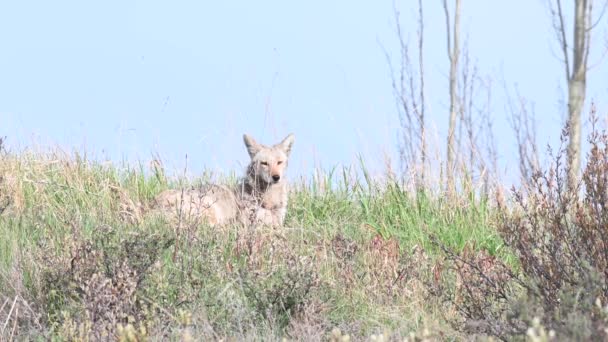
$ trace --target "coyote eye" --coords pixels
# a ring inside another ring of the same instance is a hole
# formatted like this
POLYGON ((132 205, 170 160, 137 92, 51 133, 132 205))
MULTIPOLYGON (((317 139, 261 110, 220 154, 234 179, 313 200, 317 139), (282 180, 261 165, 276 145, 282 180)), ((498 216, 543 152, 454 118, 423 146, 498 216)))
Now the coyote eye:
POLYGON ((279 161, 278 160, 277 165, 281 165, 283 162, 284 161, 279 161))
POLYGON ((266 161, 263 161, 259 163, 264 166, 268 166, 268 163, 266 161))

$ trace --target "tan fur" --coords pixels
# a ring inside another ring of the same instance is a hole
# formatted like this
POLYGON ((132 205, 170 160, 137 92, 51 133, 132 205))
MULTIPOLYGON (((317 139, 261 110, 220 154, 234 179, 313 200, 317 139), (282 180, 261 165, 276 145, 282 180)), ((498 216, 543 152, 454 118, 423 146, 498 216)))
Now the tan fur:
POLYGON ((176 219, 203 221, 212 226, 238 223, 247 225, 254 224, 259 224, 282 227, 286 213, 288 197, 288 187, 284 176, 287 166, 288 159, 294 140, 294 136, 290 134, 281 142, 272 146, 261 145, 248 135, 244 135, 244 142, 251 158, 245 177, 241 180, 234 190, 220 185, 209 185, 199 189, 177 190, 165 190, 155 198, 155 207, 164 214, 176 219))

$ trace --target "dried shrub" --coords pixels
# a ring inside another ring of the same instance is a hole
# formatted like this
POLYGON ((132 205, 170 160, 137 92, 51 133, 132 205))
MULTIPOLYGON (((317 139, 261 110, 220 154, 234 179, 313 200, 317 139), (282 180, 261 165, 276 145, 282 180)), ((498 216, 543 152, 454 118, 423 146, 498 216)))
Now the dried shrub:
POLYGON ((568 186, 568 168, 566 164, 567 127, 562 131, 561 144, 548 169, 537 172, 533 175, 531 184, 520 190, 514 190, 514 207, 511 211, 503 207, 499 228, 505 242, 518 258, 519 275, 512 273, 509 268, 482 254, 474 256, 467 252, 461 254, 445 249, 448 258, 459 279, 460 297, 450 296, 450 300, 461 312, 465 323, 456 327, 462 330, 475 326, 477 332, 511 340, 515 335, 524 336, 532 323, 539 322, 559 340, 606 340, 608 336, 608 318, 605 305, 608 301, 608 137, 607 131, 598 129, 597 119, 592 115, 592 131, 588 138, 591 147, 580 183, 576 186, 568 186))
POLYGON ((328 306, 325 302, 324 304, 319 298, 309 300, 308 304, 306 305, 290 319, 289 325, 285 328, 285 335, 293 341, 324 341, 323 338, 327 329, 332 325, 327 316, 328 306))
POLYGON ((365 266, 369 271, 369 276, 371 281, 367 284, 374 294, 380 296, 388 295, 388 297, 379 299, 391 300, 391 297, 400 292, 400 283, 404 278, 404 270, 412 265, 404 265, 402 255, 398 242, 395 238, 384 239, 380 234, 376 234, 364 247, 366 256, 365 261, 365 266))
POLYGON ((113 339, 137 324, 137 330, 143 331, 142 325, 146 320, 148 306, 137 295, 148 272, 148 268, 158 259, 160 253, 170 245, 171 240, 157 236, 143 236, 143 234, 127 234, 118 239, 113 228, 106 226, 99 228, 93 239, 72 241, 69 259, 58 256, 48 257, 42 262, 45 266, 42 291, 45 295, 46 311, 56 334, 70 340, 75 339, 98 340, 113 339))
POLYGON ((340 233, 338 233, 332 238, 331 243, 331 249, 333 253, 336 257, 340 264, 342 266, 353 261, 355 256, 359 249, 357 244, 354 240, 347 237, 340 233))
MULTIPOLYGON (((534 297, 538 298, 543 322, 546 326, 560 334, 573 337, 604 338, 608 337, 604 331, 605 323, 600 316, 593 312, 596 300, 606 304, 608 293, 607 281, 608 271, 608 223, 607 197, 608 161, 608 136, 605 130, 598 130, 597 119, 592 117, 592 131, 589 137, 591 147, 583 173, 581 182, 577 187, 569 188, 567 184, 568 170, 564 162, 566 153, 565 148, 560 148, 551 167, 547 172, 534 175, 533 186, 526 196, 522 191, 515 192, 515 200, 521 212, 504 219, 501 229, 507 243, 516 250, 523 271, 529 278, 535 290, 534 297), (567 318, 573 314, 578 317, 575 321, 567 318), (589 330, 584 332, 579 329, 589 330)), ((562 147, 567 142, 567 127, 562 134, 562 147)))
POLYGON ((15 340, 40 338, 45 330, 45 328, 42 323, 42 315, 38 312, 38 308, 32 307, 32 304, 20 295, 16 295, 9 297, 0 293, 0 341, 10 341, 15 340))
POLYGON ((389 277, 396 278, 399 264, 400 252, 398 241, 394 238, 385 239, 380 234, 376 234, 371 240, 366 247, 371 258, 373 265, 374 276, 380 278, 389 277))
POLYGON ((468 244, 462 251, 457 252, 445 246, 435 238, 431 241, 441 248, 444 253, 444 262, 434 269, 432 282, 427 281, 427 286, 433 295, 438 296, 452 304, 458 315, 450 319, 454 328, 469 334, 488 334, 502 338, 502 337, 517 334, 526 329, 525 323, 515 315, 508 315, 513 298, 517 297, 517 290, 526 285, 519 280, 509 267, 495 257, 483 250, 477 250, 475 246, 468 244), (454 286, 445 286, 446 283, 455 284, 454 286))
POLYGON ((340 233, 339 233, 334 236, 330 242, 330 249, 335 257, 335 261, 337 265, 337 269, 339 274, 340 280, 346 286, 353 285, 356 281, 356 277, 355 273, 356 267, 356 257, 359 251, 359 247, 357 242, 347 237, 340 233))
POLYGON ((239 259, 244 261, 233 266, 235 273, 247 302, 251 305, 254 313, 257 317, 263 319, 272 326, 276 326, 280 329, 286 328, 293 317, 302 316, 314 301, 314 291, 320 287, 320 279, 314 257, 300 254, 288 240, 277 231, 267 228, 259 227, 247 230, 237 241, 237 247, 235 251, 239 259))

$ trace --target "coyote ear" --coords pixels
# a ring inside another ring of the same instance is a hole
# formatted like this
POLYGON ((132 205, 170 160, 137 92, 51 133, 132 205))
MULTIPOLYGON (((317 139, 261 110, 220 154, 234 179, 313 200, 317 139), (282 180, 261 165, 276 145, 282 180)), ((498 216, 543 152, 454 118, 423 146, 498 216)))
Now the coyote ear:
POLYGON ((278 144, 279 147, 283 149, 284 152, 288 155, 289 155, 293 144, 295 139, 295 137, 293 134, 289 134, 282 142, 278 144))
POLYGON ((251 158, 252 158, 259 152, 260 148, 259 144, 255 141, 255 139, 250 136, 244 133, 243 137, 244 143, 246 147, 251 158))

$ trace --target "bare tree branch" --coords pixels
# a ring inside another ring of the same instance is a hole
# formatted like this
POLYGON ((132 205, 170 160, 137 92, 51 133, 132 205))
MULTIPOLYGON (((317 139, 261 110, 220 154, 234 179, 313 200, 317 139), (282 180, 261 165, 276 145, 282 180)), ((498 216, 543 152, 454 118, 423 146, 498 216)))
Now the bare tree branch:
POLYGON ((595 21, 595 22, 592 23, 592 16, 589 16, 589 20, 588 23, 590 23, 587 30, 590 31, 591 31, 596 28, 596 27, 601 21, 601 20, 605 14, 608 7, 608 1, 604 1, 603 4, 602 8, 599 15, 595 21))
POLYGON ((565 76, 568 81, 570 77, 570 65, 568 49, 568 42, 566 36, 566 30, 562 7, 561 0, 555 0, 556 4, 554 8, 552 0, 549 0, 550 11, 551 11, 553 22, 553 27, 556 34, 556 37, 562 51, 565 70, 565 76))
POLYGON ((534 109, 520 93, 517 87, 515 87, 515 99, 511 94, 504 80, 503 85, 507 99, 507 107, 510 114, 510 124, 515 134, 518 151, 519 159, 520 179, 525 188, 532 184, 532 180, 534 175, 540 168, 535 120, 534 109))
MULTIPOLYGON (((414 166, 416 186, 424 185, 427 154, 425 131, 425 97, 424 86, 425 82, 424 69, 424 25, 422 0, 418 0, 417 45, 418 53, 416 57, 419 61, 412 61, 409 44, 404 36, 400 20, 400 14, 395 2, 393 4, 394 18, 400 53, 398 72, 394 67, 389 53, 384 49, 386 59, 390 68, 393 92, 397 106, 400 121, 399 152, 402 166, 411 170, 414 166), (417 62, 417 68, 413 65, 417 62)), ((406 174, 405 168, 402 173, 406 174)))

